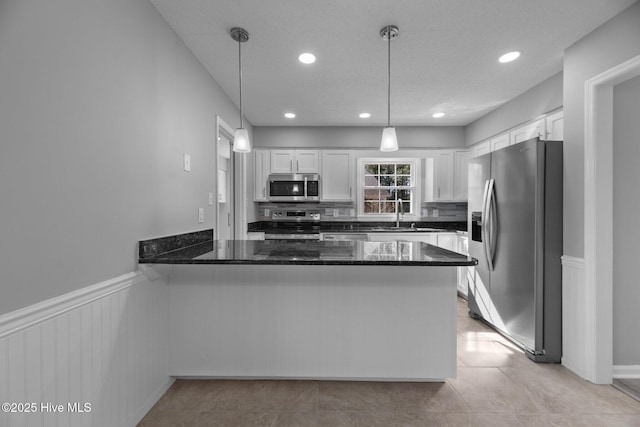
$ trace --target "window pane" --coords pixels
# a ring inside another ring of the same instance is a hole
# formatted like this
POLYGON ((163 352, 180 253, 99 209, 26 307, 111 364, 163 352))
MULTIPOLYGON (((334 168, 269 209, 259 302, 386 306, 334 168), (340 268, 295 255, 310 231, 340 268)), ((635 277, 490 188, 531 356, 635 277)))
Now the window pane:
POLYGON ((397 198, 403 200, 411 200, 411 190, 397 190, 397 198))
POLYGON ((406 214, 412 213, 411 210, 411 206, 410 202, 404 202, 403 201, 402 206, 404 210, 400 212, 408 213, 406 214))
POLYGON ((383 175, 391 175, 395 174, 395 164, 381 164, 380 167, 380 174, 383 175))
POLYGON ((381 213, 395 213, 395 202, 383 202, 379 205, 381 205, 381 213))
POLYGON ((402 174, 406 175, 410 174, 410 165, 408 164, 397 164, 396 167, 396 172, 398 175, 402 174))
POLYGON ((377 187, 380 185, 379 180, 380 176, 366 175, 365 178, 365 187, 377 187))
POLYGON ((380 199, 381 201, 388 200, 395 200, 394 190, 380 190, 380 199))
POLYGON ((409 186, 411 185, 410 180, 410 176, 398 176, 397 179, 397 186, 409 186))
POLYGON ((364 196, 365 200, 373 200, 378 201, 379 199, 379 190, 365 190, 364 192, 364 196))
POLYGON ((394 176, 386 176, 382 175, 384 176, 380 176, 380 186, 384 187, 388 187, 395 186, 396 184, 396 180, 394 176))
POLYGON ((372 213, 376 214, 379 213, 379 203, 377 202, 365 202, 364 205, 364 212, 367 213, 372 213))
POLYGON ((379 168, 379 165, 375 164, 365 164, 364 167, 366 176, 367 175, 374 175, 380 173, 378 172, 379 168))

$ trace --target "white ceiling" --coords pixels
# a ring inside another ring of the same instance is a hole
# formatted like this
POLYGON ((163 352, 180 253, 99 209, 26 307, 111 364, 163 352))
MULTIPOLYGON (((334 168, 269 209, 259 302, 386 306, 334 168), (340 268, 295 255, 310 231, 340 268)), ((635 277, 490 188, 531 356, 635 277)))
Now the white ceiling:
POLYGON ((242 45, 243 69, 243 107, 246 118, 255 126, 385 125, 387 118, 387 45, 378 34, 384 25, 398 25, 400 34, 391 44, 391 125, 466 125, 561 70, 566 48, 632 4, 635 0, 213 0, 150 0, 233 101, 238 105, 238 44, 229 36, 229 30, 236 25, 249 31, 250 40, 242 45), (498 64, 497 57, 510 50, 522 50, 521 58, 510 64, 498 64), (314 53, 318 59, 314 65, 303 65, 296 58, 305 51, 314 53), (435 119, 430 116, 437 111, 446 112, 445 118, 435 119), (292 120, 283 118, 284 112, 293 112, 298 116, 292 120), (364 120, 357 117, 363 111, 371 113, 371 118, 364 120))

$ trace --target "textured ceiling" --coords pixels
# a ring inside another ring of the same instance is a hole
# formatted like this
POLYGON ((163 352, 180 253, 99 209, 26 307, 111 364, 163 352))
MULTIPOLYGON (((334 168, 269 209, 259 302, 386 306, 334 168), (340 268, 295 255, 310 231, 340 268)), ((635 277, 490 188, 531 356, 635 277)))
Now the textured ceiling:
POLYGON ((387 44, 379 35, 380 29, 388 24, 398 25, 400 33, 391 46, 391 125, 466 125, 561 70, 563 50, 632 4, 635 0, 275 0, 150 0, 233 101, 238 105, 238 44, 229 37, 229 30, 236 25, 249 31, 250 40, 242 45, 243 69, 243 107, 246 118, 255 126, 308 125, 385 125, 387 118, 387 44), (509 64, 498 64, 497 57, 510 50, 522 50, 521 58, 509 64), (317 60, 314 65, 302 65, 296 58, 304 51, 315 53, 317 60), (435 119, 430 116, 437 111, 446 112, 445 118, 435 119), (283 118, 284 112, 293 112, 298 116, 292 120, 283 118), (371 113, 371 118, 364 120, 357 117, 363 111, 371 113))

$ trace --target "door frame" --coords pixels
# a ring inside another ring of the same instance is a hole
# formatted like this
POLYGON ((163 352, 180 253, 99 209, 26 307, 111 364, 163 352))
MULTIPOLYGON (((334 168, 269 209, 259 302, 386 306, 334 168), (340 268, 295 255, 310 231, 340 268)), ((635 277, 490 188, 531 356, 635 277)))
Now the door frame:
POLYGON ((588 324, 584 325, 588 338, 586 351, 587 363, 587 379, 597 384, 608 384, 612 383, 613 367, 613 223, 612 219, 613 205, 613 90, 614 86, 640 75, 640 54, 590 79, 585 82, 585 110, 584 185, 584 232, 585 240, 584 247, 586 308, 588 324))
MULTIPOLYGON (((231 154, 231 165, 232 173, 231 182, 232 194, 228 195, 232 208, 233 221, 232 236, 233 239, 245 239, 247 227, 246 182, 246 174, 247 156, 243 154, 236 156, 232 149, 231 154)), ((214 187, 216 190, 214 201, 216 217, 214 234, 217 240, 220 223, 220 219, 218 215, 219 205, 217 194, 218 178, 217 180, 218 160, 218 140, 222 134, 230 141, 231 147, 233 147, 234 135, 234 129, 225 122, 220 116, 216 115, 216 134, 214 150, 215 165, 214 180, 214 187)))

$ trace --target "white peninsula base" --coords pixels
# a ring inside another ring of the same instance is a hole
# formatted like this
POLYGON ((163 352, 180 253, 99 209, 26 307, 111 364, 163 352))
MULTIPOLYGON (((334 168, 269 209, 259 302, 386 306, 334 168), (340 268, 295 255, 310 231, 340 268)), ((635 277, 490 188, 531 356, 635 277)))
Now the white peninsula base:
POLYGON ((263 265, 174 265, 170 278, 170 375, 177 377, 220 378, 276 378, 408 381, 440 381, 456 377, 456 267, 445 266, 263 265))

